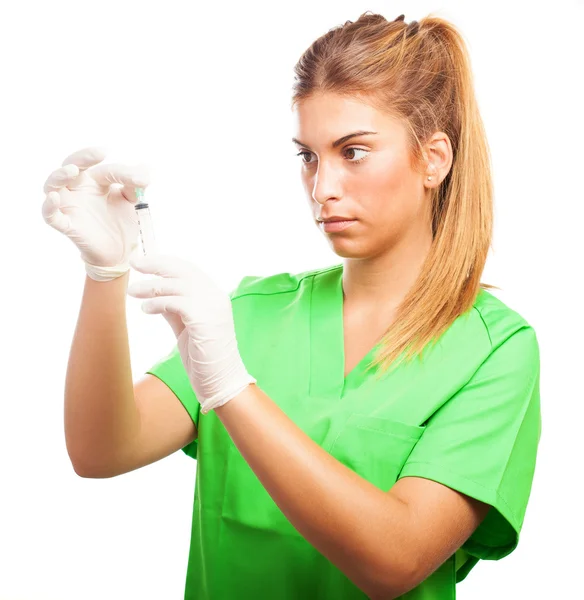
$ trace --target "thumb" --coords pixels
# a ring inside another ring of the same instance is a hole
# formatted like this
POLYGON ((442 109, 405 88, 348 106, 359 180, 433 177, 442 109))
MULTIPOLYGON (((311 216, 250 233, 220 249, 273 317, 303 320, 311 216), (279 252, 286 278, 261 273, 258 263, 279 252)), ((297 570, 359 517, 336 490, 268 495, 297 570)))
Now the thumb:
POLYGON ((140 258, 144 256, 143 250, 140 242, 137 236, 134 242, 132 243, 130 253, 128 259, 129 264, 132 265, 135 260, 140 258))
POLYGON ((185 328, 185 326, 179 314, 175 313, 167 312, 163 312, 162 314, 167 321, 171 327, 177 339, 185 328))
POLYGON ((42 214, 46 223, 55 229, 63 233, 65 233, 70 230, 71 224, 70 217, 62 212, 60 209, 60 197, 59 193, 55 191, 51 191, 47 195, 42 207, 42 214))

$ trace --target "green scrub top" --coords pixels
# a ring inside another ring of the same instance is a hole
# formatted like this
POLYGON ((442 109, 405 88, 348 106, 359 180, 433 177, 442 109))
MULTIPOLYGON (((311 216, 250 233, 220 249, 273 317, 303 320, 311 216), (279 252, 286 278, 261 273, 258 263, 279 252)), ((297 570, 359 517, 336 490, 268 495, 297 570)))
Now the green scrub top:
MULTIPOLYGON (((345 378, 344 361, 342 264, 297 274, 283 273, 265 277, 245 276, 231 294, 235 327, 241 358, 259 386, 309 437, 342 463, 385 492, 400 478, 409 475, 433 480, 492 506, 487 516, 463 546, 414 589, 400 597, 409 600, 442 600, 455 598, 455 584, 463 579, 480 559, 498 560, 512 552, 517 545, 531 488, 541 430, 539 387, 539 350, 535 332, 521 316, 485 290, 480 291, 472 308, 455 320, 436 345, 427 348, 425 354, 377 381, 374 370, 364 373, 377 348, 373 348, 345 378)), ((182 450, 197 461, 190 548, 184 600, 264 599, 279 600, 319 599, 354 600, 368 597, 297 532, 269 495, 242 456, 213 410, 203 416, 176 347, 148 371, 165 382, 180 400, 198 427, 198 438, 182 450)))

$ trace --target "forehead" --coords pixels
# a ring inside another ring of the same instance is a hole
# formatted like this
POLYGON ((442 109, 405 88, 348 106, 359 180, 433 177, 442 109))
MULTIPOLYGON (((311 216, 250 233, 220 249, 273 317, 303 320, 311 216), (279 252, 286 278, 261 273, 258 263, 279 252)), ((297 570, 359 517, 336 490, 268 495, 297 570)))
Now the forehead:
POLYGON ((372 102, 364 98, 347 97, 331 93, 324 93, 311 96, 294 105, 292 112, 293 136, 310 144, 310 140, 319 140, 325 143, 329 140, 333 140, 353 131, 361 130, 376 131, 380 134, 400 128, 400 123, 388 114, 377 109, 372 102))

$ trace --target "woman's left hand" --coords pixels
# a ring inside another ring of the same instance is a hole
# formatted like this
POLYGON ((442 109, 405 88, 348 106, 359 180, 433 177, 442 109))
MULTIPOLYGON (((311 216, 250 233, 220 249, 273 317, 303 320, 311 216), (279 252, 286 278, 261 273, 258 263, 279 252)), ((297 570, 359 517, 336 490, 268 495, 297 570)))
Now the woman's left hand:
POLYGON ((141 273, 158 275, 162 277, 133 283, 128 287, 127 294, 137 298, 148 298, 142 305, 142 310, 149 314, 162 314, 171 326, 177 338, 182 361, 194 391, 204 414, 224 404, 257 380, 249 375, 239 353, 235 333, 230 295, 223 291, 204 273, 192 263, 174 256, 155 254, 130 258, 130 265, 141 273))

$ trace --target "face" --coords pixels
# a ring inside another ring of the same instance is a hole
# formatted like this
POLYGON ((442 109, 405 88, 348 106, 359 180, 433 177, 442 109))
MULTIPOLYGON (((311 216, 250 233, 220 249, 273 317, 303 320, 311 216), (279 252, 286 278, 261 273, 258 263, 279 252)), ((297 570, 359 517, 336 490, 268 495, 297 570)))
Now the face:
POLYGON ((294 136, 299 156, 302 182, 307 195, 314 220, 339 256, 357 258, 370 258, 386 252, 407 238, 419 239, 421 235, 431 237, 431 214, 428 189, 424 183, 428 173, 415 171, 410 162, 406 128, 402 123, 363 101, 328 93, 310 97, 295 105, 292 115, 296 132, 294 136), (354 221, 348 227, 325 231, 325 225, 317 220, 332 217, 344 217, 354 221), (372 132, 346 138, 354 132, 372 132))

